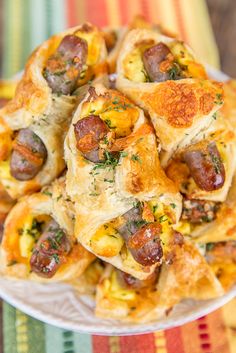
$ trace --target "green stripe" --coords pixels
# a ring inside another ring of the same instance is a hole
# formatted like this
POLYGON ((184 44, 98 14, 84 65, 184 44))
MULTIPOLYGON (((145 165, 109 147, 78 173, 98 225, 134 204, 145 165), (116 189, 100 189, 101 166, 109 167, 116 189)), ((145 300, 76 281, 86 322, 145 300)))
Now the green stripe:
POLYGON ((3 77, 5 78, 9 78, 11 74, 11 69, 10 71, 11 63, 11 59, 10 61, 11 56, 12 42, 11 44, 12 30, 12 17, 10 14, 11 0, 4 0, 3 4, 4 18, 4 25, 3 36, 4 34, 3 41, 3 77))
POLYGON ((65 1, 63 0, 51 0, 50 2, 51 6, 51 10, 53 15, 51 21, 52 27, 51 29, 53 34, 63 31, 66 27, 66 10, 65 1))
MULTIPOLYGON (((45 330, 46 348, 46 352, 49 353, 62 353, 64 352, 63 347, 64 339, 64 335, 62 334, 66 331, 63 330, 50 325, 45 325, 45 330)), ((74 344, 72 339, 72 347, 74 347, 74 344)), ((71 332, 70 337, 74 335, 71 332)))
POLYGON ((20 66, 21 70, 24 67, 28 57, 29 56, 31 51, 30 42, 31 31, 30 28, 30 1, 32 0, 21 0, 21 5, 23 13, 22 14, 23 21, 22 23, 21 34, 22 50, 22 54, 20 60, 20 66))
POLYGON ((88 334, 83 334, 75 333, 74 336, 74 343, 76 348, 75 352, 78 353, 91 353, 93 352, 92 343, 92 336, 88 334))
POLYGON ((47 38, 46 22, 46 18, 45 13, 46 13, 45 6, 44 2, 41 0, 31 0, 30 3, 30 21, 31 19, 30 27, 31 37, 30 46, 30 50, 32 51, 47 38))
POLYGON ((15 325, 16 317, 16 312, 15 308, 4 302, 3 305, 3 330, 4 346, 3 344, 4 349, 4 353, 17 353, 16 336, 16 329, 15 325))
POLYGON ((52 14, 51 0, 50 1, 46 0, 44 0, 45 5, 45 9, 46 13, 45 14, 46 18, 46 22, 47 38, 49 38, 52 34, 52 24, 51 24, 53 13, 52 14))
POLYGON ((32 353, 46 353, 45 340, 45 324, 28 316, 28 331, 29 347, 33 347, 32 353))

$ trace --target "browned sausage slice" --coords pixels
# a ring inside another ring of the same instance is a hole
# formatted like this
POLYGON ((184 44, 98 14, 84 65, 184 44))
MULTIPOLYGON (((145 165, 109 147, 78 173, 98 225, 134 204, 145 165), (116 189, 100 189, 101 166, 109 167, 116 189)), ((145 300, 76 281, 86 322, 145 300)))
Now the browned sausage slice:
POLYGON ((139 263, 144 266, 150 266, 156 263, 160 262, 163 256, 163 250, 161 244, 160 236, 161 230, 161 225, 157 223, 151 223, 144 226, 135 233, 131 235, 127 243, 127 245, 133 256, 135 260, 139 263))
POLYGON ((74 35, 68 35, 63 38, 57 50, 48 60, 43 74, 49 85, 53 93, 63 94, 66 95, 71 94, 76 87, 76 83, 81 73, 83 66, 86 62, 88 51, 88 47, 86 41, 74 35))
POLYGON ((152 47, 145 50, 142 57, 143 61, 144 67, 151 81, 158 82, 162 82, 167 80, 171 78, 170 77, 168 71, 172 66, 173 59, 173 55, 171 53, 170 49, 163 43, 161 42, 156 45, 152 47), (166 60, 166 65, 160 65, 165 62, 166 60))
POLYGON ((47 227, 39 239, 33 251, 30 261, 31 270, 39 275, 39 276, 49 278, 53 277, 63 261, 63 257, 69 253, 71 249, 71 244, 64 231, 61 229, 56 221, 52 220, 47 227))
POLYGON ((47 151, 45 146, 43 142, 32 130, 28 129, 21 129, 18 134, 14 143, 13 150, 10 161, 10 171, 12 176, 16 179, 22 181, 30 180, 34 178, 42 168, 46 160, 47 156, 47 151))
POLYGON ((183 153, 183 157, 190 171, 190 173, 195 182, 201 190, 211 191, 219 189, 224 185, 225 179, 225 169, 215 142, 211 142, 206 146, 196 146, 195 149, 193 145, 183 153))
POLYGON ((163 254, 160 238, 161 229, 161 225, 157 223, 151 223, 147 224, 142 217, 142 208, 140 203, 134 207, 123 215, 123 218, 127 221, 117 229, 119 233, 123 236, 127 246, 135 260, 139 263, 145 266, 148 266, 161 261, 163 254))
POLYGON ((78 121, 74 126, 74 130, 77 143, 77 148, 83 155, 87 159, 95 163, 101 162, 103 160, 103 156, 100 156, 99 144, 105 137, 110 130, 104 121, 98 116, 94 115, 89 116, 84 118, 78 121))

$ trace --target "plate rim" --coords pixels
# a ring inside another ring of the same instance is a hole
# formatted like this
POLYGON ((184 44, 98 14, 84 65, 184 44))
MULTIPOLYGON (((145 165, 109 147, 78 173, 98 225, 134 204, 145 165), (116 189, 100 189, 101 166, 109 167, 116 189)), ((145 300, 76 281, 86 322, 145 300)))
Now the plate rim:
MULTIPOLYGON (((208 305, 210 306, 205 306, 201 309, 196 310, 196 312, 190 313, 181 318, 176 319, 174 323, 168 323, 168 319, 166 320, 140 324, 133 324, 133 326, 129 327, 124 323, 120 328, 112 329, 112 325, 109 326, 107 331, 96 326, 92 326, 91 324, 86 324, 80 325, 69 321, 69 318, 62 320, 61 318, 53 316, 27 304, 27 301, 19 300, 1 286, 0 289, 0 297, 6 302, 30 316, 45 323, 64 329, 71 330, 79 333, 108 336, 115 335, 124 335, 122 336, 132 335, 147 334, 156 331, 164 330, 180 326, 184 324, 188 323, 208 314, 224 305, 236 296, 236 284, 229 292, 218 298, 209 300, 213 302, 208 305)), ((207 70, 211 78, 212 78, 223 82, 231 78, 219 70, 218 70, 206 64, 207 70)), ((1 279, 12 282, 19 282, 19 280, 8 279, 3 276, 0 276, 0 283, 1 279)), ((17 79, 21 73, 16 75, 17 79)), ((207 300, 202 302, 207 304, 207 300)))

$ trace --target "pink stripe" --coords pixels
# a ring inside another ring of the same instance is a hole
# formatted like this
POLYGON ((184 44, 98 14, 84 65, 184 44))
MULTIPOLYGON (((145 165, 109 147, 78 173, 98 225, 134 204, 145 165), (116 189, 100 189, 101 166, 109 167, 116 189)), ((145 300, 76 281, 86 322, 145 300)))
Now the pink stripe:
POLYGON ((181 335, 181 328, 177 327, 178 328, 175 328, 168 330, 165 331, 166 342, 167 350, 168 353, 183 353, 185 352, 183 342, 181 335))
POLYGON ((86 17, 88 21, 100 27, 105 26, 108 24, 107 11, 105 0, 86 0, 86 17))
POLYGON ((105 336, 92 336, 93 353, 110 353, 109 344, 109 338, 105 336))
MULTIPOLYGON (((128 336, 120 337, 120 353, 156 353, 155 345, 154 336, 153 334, 145 334, 147 335, 128 336)), ((101 353, 103 353, 102 350, 101 353)))

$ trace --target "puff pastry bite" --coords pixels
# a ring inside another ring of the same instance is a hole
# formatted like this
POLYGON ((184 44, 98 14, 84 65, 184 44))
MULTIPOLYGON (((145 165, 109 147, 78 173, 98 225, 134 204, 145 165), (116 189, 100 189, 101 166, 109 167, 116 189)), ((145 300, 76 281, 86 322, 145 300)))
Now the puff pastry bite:
POLYGON ((118 89, 124 93, 149 113, 162 147, 167 153, 166 160, 168 160, 173 152, 178 148, 187 145, 198 132, 207 128, 210 124, 213 118, 214 113, 220 108, 223 103, 223 95, 222 84, 208 80, 204 67, 198 63, 190 49, 182 42, 175 39, 164 36, 155 31, 144 29, 137 29, 130 32, 125 39, 119 55, 117 66, 117 79, 116 84, 118 89))
POLYGON ((206 131, 199 134, 192 142, 192 143, 183 149, 179 149, 177 153, 173 155, 169 164, 166 170, 167 175, 175 182, 181 192, 189 199, 209 200, 210 201, 221 202, 225 201, 232 183, 233 176, 236 168, 236 137, 231 125, 223 117, 218 115, 216 118, 217 119, 206 131))
POLYGON ((213 243, 208 243, 206 247, 206 259, 209 264, 213 270, 216 276, 222 285, 225 291, 227 291, 235 284, 236 280, 236 241, 227 241, 223 242, 213 243))
POLYGON ((193 245, 189 243, 177 242, 173 248, 172 258, 169 264, 164 264, 150 277, 144 281, 139 280, 126 273, 119 271, 109 266, 105 270, 104 274, 97 287, 96 302, 96 308, 95 312, 97 316, 101 317, 118 319, 127 322, 146 322, 154 320, 164 316, 178 303, 184 299, 209 299, 222 295, 224 291, 219 281, 215 276, 213 271, 204 258, 193 245))
MULTIPOLYGON (((127 222, 135 222, 131 233, 138 231, 137 225, 145 226, 143 230, 152 233, 151 237, 156 238, 162 227, 166 226, 166 236, 171 236, 172 232, 169 225, 178 221, 181 213, 181 197, 173 183, 166 176, 160 165, 156 140, 152 127, 148 124, 142 111, 129 100, 117 91, 107 89, 100 85, 95 85, 88 93, 75 112, 65 143, 65 156, 68 169, 66 179, 67 192, 71 199, 75 203, 76 217, 75 233, 81 243, 93 253, 117 267, 142 279, 148 276, 154 269, 152 260, 136 262, 124 243, 127 236, 127 222), (122 236, 117 229, 121 227, 123 222, 124 227, 122 236), (160 225, 159 218, 164 224, 160 225), (153 228, 149 223, 154 223, 153 228)), ((155 251, 163 252, 157 239, 155 251)), ((147 241, 143 240, 143 244, 147 241)))
POLYGON ((2 235, 4 223, 5 220, 7 215, 14 204, 14 202, 8 194, 2 185, 0 183, 0 240, 2 235))
POLYGON ((26 279, 38 281, 63 281, 75 279, 79 277, 90 263, 94 260, 94 256, 82 247, 76 240, 74 236, 74 220, 73 205, 65 193, 64 180, 60 179, 55 181, 52 187, 48 187, 42 192, 23 197, 13 208, 6 219, 1 247, 1 271, 4 275, 20 279, 26 279))
POLYGON ((109 73, 116 73, 116 65, 118 56, 124 40, 127 34, 133 29, 138 29, 136 28, 145 29, 152 29, 158 32, 165 32, 164 29, 157 25, 151 24, 145 20, 144 16, 138 15, 133 18, 133 19, 128 25, 127 27, 110 28, 110 27, 103 29, 103 34, 107 49, 108 53, 107 61, 109 66, 109 73))
MULTIPOLYGON (((97 28, 89 24, 85 24, 82 26, 74 28, 52 37, 35 50, 27 62, 24 74, 16 90, 15 97, 0 112, 1 118, 12 132, 10 142, 8 133, 5 137, 8 141, 8 156, 0 156, 0 179, 5 187, 7 187, 10 195, 15 198, 36 190, 49 183, 59 175, 65 167, 63 156, 63 143, 65 134, 71 119, 71 115, 77 99, 73 94, 77 88, 84 85, 90 80, 98 80, 104 77, 107 68, 106 63, 106 50, 103 38, 97 28)), ((0 142, 6 144, 5 140, 0 142)))

